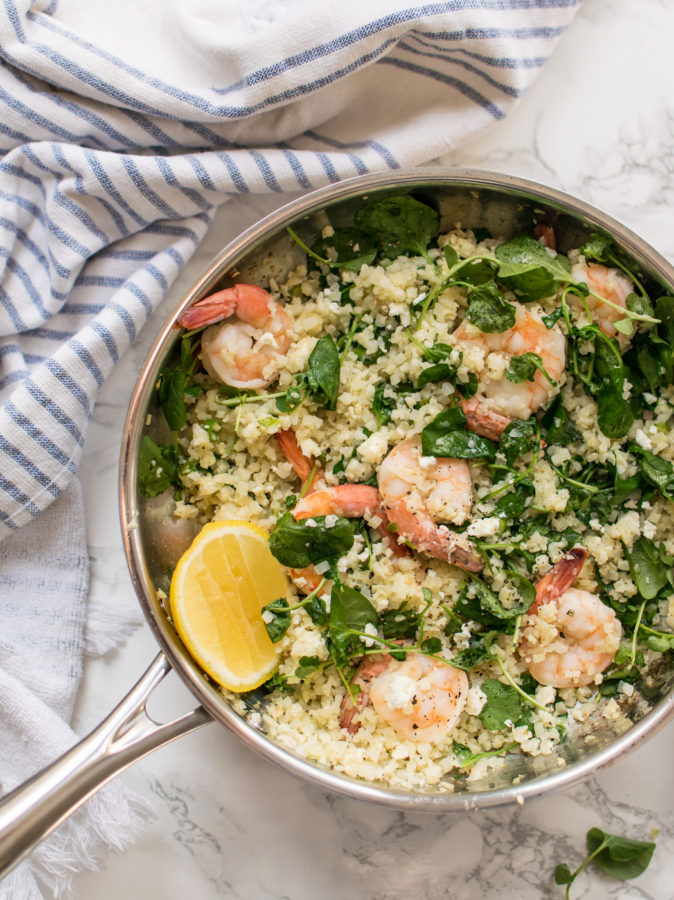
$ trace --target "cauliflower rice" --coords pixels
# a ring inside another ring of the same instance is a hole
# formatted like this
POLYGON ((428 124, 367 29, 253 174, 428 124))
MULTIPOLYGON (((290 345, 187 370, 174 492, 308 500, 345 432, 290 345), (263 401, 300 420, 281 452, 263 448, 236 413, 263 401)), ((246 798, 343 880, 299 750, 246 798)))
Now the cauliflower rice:
MULTIPOLYGON (((635 447, 671 465, 674 445, 670 436, 674 394, 669 385, 644 399, 625 435, 612 439, 599 426, 597 400, 567 363, 567 367, 532 422, 558 402, 572 428, 561 443, 551 439, 537 450, 531 445, 508 467, 498 446, 493 460, 468 459, 474 491, 470 521, 461 526, 487 562, 481 577, 506 611, 521 601, 522 580, 512 579, 513 570, 533 585, 576 543, 590 553, 575 586, 609 599, 623 621, 622 658, 587 686, 558 689, 534 682, 517 650, 518 636, 526 631, 533 642, 545 624, 543 615, 502 619, 502 629, 457 613, 459 597, 475 609, 476 587, 473 578, 459 568, 416 551, 398 558, 371 521, 355 529, 352 547, 333 564, 343 584, 365 596, 379 616, 399 608, 422 612, 423 637, 435 656, 450 660, 494 630, 487 658, 467 670, 469 689, 459 721, 443 740, 429 742, 404 739, 368 705, 359 714, 360 726, 354 735, 340 727, 340 710, 357 655, 340 669, 332 664, 328 625, 314 621, 304 606, 290 612, 290 625, 279 640, 280 666, 253 718, 273 740, 312 761, 354 777, 408 789, 453 790, 456 779, 477 780, 505 765, 505 751, 549 762, 570 730, 594 715, 602 716, 618 732, 631 725, 624 703, 636 703, 639 673, 659 652, 652 635, 669 633, 674 621, 669 585, 642 603, 629 555, 638 540, 659 548, 668 571, 674 551, 673 501, 643 477, 643 461, 635 447), (517 717, 496 722, 487 713, 496 681, 516 700, 517 717), (510 517, 501 502, 524 483, 523 509, 510 517), (633 642, 634 617, 620 611, 641 609, 642 619, 633 642), (605 484, 609 503, 599 504, 594 488, 605 484), (614 484, 626 484, 617 503, 614 484)), ((458 227, 431 240, 426 253, 382 253, 355 268, 340 268, 330 247, 323 253, 331 265, 313 261, 295 267, 283 281, 264 285, 293 319, 293 341, 274 382, 266 390, 235 396, 196 365, 186 395, 187 421, 177 435, 179 463, 174 481, 175 517, 202 522, 247 519, 272 533, 301 491, 300 482, 274 435, 292 429, 303 456, 319 465, 326 484, 375 483, 380 465, 393 447, 424 429, 455 402, 459 386, 505 378, 510 359, 501 352, 453 351, 444 357, 452 376, 424 383, 422 374, 433 362, 423 348, 453 347, 452 334, 465 317, 473 286, 465 283, 445 283, 458 258, 494 258, 501 239, 458 227), (334 410, 310 393, 293 409, 279 402, 305 372, 318 339, 332 336, 340 356, 339 388, 334 410), (420 309, 435 288, 437 294, 419 321, 420 309)), ((579 329, 593 321, 580 295, 568 294, 569 323, 579 329)), ((564 287, 560 282, 552 293, 529 304, 549 316, 559 309, 564 287)), ((363 653, 376 652, 383 639, 381 628, 370 626, 359 642, 363 653)), ((286 600, 290 608, 300 605, 305 596, 289 577, 286 600)), ((227 694, 236 709, 249 715, 247 699, 227 694)), ((502 299, 512 304, 522 299, 500 284, 502 299)), ((584 261, 579 249, 567 254, 572 262, 584 261)), ((550 326, 569 332, 563 316, 550 326)), ((321 595, 330 616, 329 584, 321 595)), ((322 246, 329 243, 335 231, 325 228, 322 246)), ((629 352, 630 338, 621 338, 622 352, 629 352)), ((543 442, 552 427, 548 421, 541 431, 543 442)), ((274 623, 275 612, 264 613, 265 622, 274 623)), ((622 389, 629 396, 632 386, 627 377, 622 389)), ((638 320, 637 334, 649 330, 638 320)), ((580 359, 587 348, 578 340, 580 359)))

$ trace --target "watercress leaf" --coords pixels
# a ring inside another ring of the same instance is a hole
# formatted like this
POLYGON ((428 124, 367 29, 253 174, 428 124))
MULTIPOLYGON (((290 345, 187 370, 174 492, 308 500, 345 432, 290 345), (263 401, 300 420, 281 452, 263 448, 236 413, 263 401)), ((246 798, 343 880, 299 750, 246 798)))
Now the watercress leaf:
POLYGON ((517 459, 525 453, 534 451, 538 445, 539 440, 536 422, 532 419, 524 420, 515 419, 504 429, 499 442, 499 449, 504 455, 508 466, 512 467, 517 459))
POLYGON ((388 381, 380 381, 375 388, 372 409, 377 419, 377 423, 380 428, 390 421, 392 412, 397 407, 397 401, 395 396, 391 396, 392 389, 388 381))
POLYGON ((431 654, 438 654, 442 649, 442 643, 440 639, 436 637, 426 638, 422 643, 420 647, 421 651, 431 654))
POLYGON ((455 369, 447 363, 438 363, 425 368, 420 374, 417 380, 417 389, 420 390, 426 385, 430 383, 436 383, 447 380, 453 377, 455 373, 455 369))
POLYGON ((354 220, 356 227, 372 236, 384 255, 394 258, 409 251, 419 255, 425 255, 431 241, 438 232, 441 219, 435 209, 407 195, 394 195, 383 197, 372 197, 355 213, 354 220))
POLYGON ((464 671, 468 671, 492 658, 490 646, 497 633, 496 631, 491 631, 484 635, 472 638, 468 647, 454 655, 450 661, 451 665, 464 671))
POLYGON ((317 671, 320 665, 320 661, 318 656, 302 656, 299 660, 299 664, 295 672, 295 676, 302 680, 317 671))
POLYGON ((331 608, 336 599, 343 612, 344 620, 349 628, 362 632, 368 624, 377 626, 379 621, 378 615, 372 604, 361 592, 340 583, 334 583, 331 594, 331 608))
POLYGON ((613 247, 613 241, 607 234, 599 232, 593 232, 584 244, 580 247, 580 251, 586 259, 604 263, 609 262, 613 247))
POLYGON ((638 315, 646 315, 652 317, 654 316, 654 308, 648 296, 637 294, 633 292, 628 294, 625 301, 626 306, 629 311, 638 315))
POLYGON ((319 238, 311 247, 314 253, 328 261, 330 265, 337 265, 341 268, 359 272, 363 264, 372 264, 378 251, 373 238, 364 232, 350 226, 346 227, 336 228, 331 236, 319 238))
POLYGON ((542 358, 537 354, 529 352, 518 356, 516 355, 511 357, 508 369, 506 372, 506 378, 513 383, 521 383, 525 381, 533 381, 536 372, 542 365, 542 358))
POLYGON ((380 627, 383 637, 389 640, 415 639, 421 620, 421 612, 415 609, 408 608, 405 601, 400 607, 386 611, 380 617, 380 627))
POLYGON ((474 286, 479 286, 494 280, 498 271, 498 265, 497 261, 489 258, 478 258, 476 259, 468 259, 455 269, 452 277, 458 281, 462 281, 474 286))
POLYGON ((494 281, 489 281, 477 287, 470 288, 468 292, 468 305, 466 313, 466 319, 481 331, 487 333, 501 333, 515 326, 516 316, 515 307, 504 299, 494 281))
POLYGON ((501 620, 505 621, 516 618, 529 608, 535 597, 535 590, 529 581, 518 573, 508 572, 512 579, 517 575, 516 589, 521 596, 520 602, 508 608, 503 605, 496 594, 492 591, 484 581, 477 576, 471 574, 471 581, 474 586, 479 603, 482 610, 501 620))
POLYGON ((175 431, 179 430, 186 424, 186 413, 184 396, 187 376, 184 368, 164 368, 160 375, 158 391, 158 397, 169 428, 175 431))
POLYGON ((491 460, 495 459, 496 447, 493 442, 470 431, 465 427, 466 418, 460 407, 452 407, 438 414, 433 421, 422 430, 422 452, 424 456, 445 457, 468 459, 485 458, 491 460))
POLYGON ((309 357, 307 369, 310 378, 323 392, 327 400, 329 409, 335 409, 340 383, 340 357, 334 340, 331 335, 323 335, 317 342, 309 357))
POLYGON ((296 521, 291 513, 284 513, 277 521, 276 525, 270 536, 269 544, 272 554, 284 565, 294 568, 300 568, 325 561, 334 562, 351 549, 354 539, 354 523, 348 519, 339 516, 334 524, 329 527, 325 525, 326 517, 317 517, 310 520, 314 525, 307 524, 307 520, 296 521))
POLYGON ((564 307, 560 306, 551 313, 547 315, 542 316, 542 321, 544 322, 546 329, 551 330, 557 322, 563 315, 563 308, 564 307))
POLYGON ((459 254, 454 248, 449 245, 444 245, 443 252, 449 269, 453 268, 457 264, 459 260, 459 254))
POLYGON ((623 395, 623 388, 628 369, 622 367, 611 369, 603 380, 596 397, 598 409, 597 416, 597 422, 601 431, 608 437, 614 440, 620 439, 626 436, 630 429, 634 420, 634 415, 628 401, 623 395))
POLYGON ((328 620, 325 601, 320 596, 314 596, 304 607, 304 608, 311 619, 313 623, 321 626, 326 624, 328 620))
POLYGON ((431 362, 440 362, 449 359, 452 353, 454 352, 451 346, 442 342, 436 342, 432 347, 424 346, 423 351, 424 359, 431 362))
POLYGON ((480 687, 487 697, 487 701, 479 714, 479 718, 486 729, 492 731, 499 731, 516 723, 522 716, 523 710, 521 698, 512 686, 501 682, 495 679, 486 679, 480 687))
POLYGON ((671 462, 636 445, 630 445, 629 450, 636 456, 640 471, 646 481, 658 488, 667 499, 674 499, 674 468, 671 462))
POLYGON ((166 491, 174 482, 176 475, 177 467, 174 448, 172 446, 158 445, 148 436, 144 434, 140 447, 138 471, 138 481, 141 494, 149 499, 166 491))
POLYGON ((453 610, 453 614, 461 617, 467 620, 471 620, 483 625, 490 629, 497 630, 503 630, 503 620, 483 609, 478 596, 474 593, 469 593, 467 584, 462 590, 456 603, 453 610))
POLYGON ((541 422, 545 430, 545 438, 547 445, 556 445, 565 446, 581 439, 580 433, 574 424, 569 418, 563 404, 562 394, 560 392, 543 415, 541 422))
POLYGON ((662 562, 657 546, 649 539, 642 535, 634 543, 631 549, 625 548, 625 554, 628 560, 632 578, 642 598, 646 600, 652 600, 667 583, 667 566, 662 562))
POLYGON ((667 343, 669 347, 674 348, 674 296, 662 296, 655 302, 655 317, 660 320, 657 326, 657 330, 659 337, 667 343))
POLYGON ((559 284, 571 281, 569 260, 561 254, 550 255, 547 249, 533 238, 526 235, 520 235, 496 247, 495 254, 500 263, 498 276, 498 280, 504 284, 525 302, 529 302, 551 296, 559 284))
POLYGON ((528 478, 523 478, 514 486, 513 490, 503 495, 497 500, 494 511, 497 516, 511 520, 516 520, 520 519, 527 505, 527 500, 534 495, 535 491, 532 481, 528 478))
POLYGON ((560 885, 571 884, 574 879, 569 867, 567 864, 559 864, 554 871, 554 879, 556 884, 560 885))
POLYGON ((263 613, 267 611, 274 614, 274 618, 269 622, 264 621, 265 627, 272 643, 276 643, 281 640, 290 626, 291 622, 291 618, 288 601, 283 597, 273 601, 262 608, 263 613))
POLYGON ((624 880, 637 877, 643 873, 650 863, 655 849, 655 843, 651 842, 633 840, 607 833, 598 828, 589 829, 586 837, 588 853, 592 854, 602 847, 592 861, 606 874, 618 880, 624 880))

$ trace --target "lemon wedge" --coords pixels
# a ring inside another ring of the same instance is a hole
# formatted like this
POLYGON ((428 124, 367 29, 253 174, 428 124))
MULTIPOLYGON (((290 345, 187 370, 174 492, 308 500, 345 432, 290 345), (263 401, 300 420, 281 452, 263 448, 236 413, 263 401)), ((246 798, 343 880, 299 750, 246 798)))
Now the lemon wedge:
POLYGON ((260 528, 246 521, 227 521, 206 524, 180 559, 172 577, 169 603, 175 627, 185 646, 197 663, 218 683, 229 690, 242 692, 254 689, 270 677, 277 668, 279 651, 269 638, 260 612, 265 605, 286 594, 287 584, 284 570, 269 550, 268 535, 260 528))

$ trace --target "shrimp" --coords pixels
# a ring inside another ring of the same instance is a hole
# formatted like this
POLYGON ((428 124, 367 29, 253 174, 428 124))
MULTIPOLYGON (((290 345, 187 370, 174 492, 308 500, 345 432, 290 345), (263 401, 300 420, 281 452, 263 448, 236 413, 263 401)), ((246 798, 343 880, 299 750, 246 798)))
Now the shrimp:
POLYGON ((366 657, 360 664, 352 681, 360 690, 355 696, 355 704, 350 695, 346 694, 342 703, 339 725, 354 735, 359 728, 358 713, 371 703, 375 711, 403 737, 417 741, 439 741, 451 731, 464 707, 469 686, 466 673, 448 663, 410 651, 402 661, 394 660, 390 654, 377 654, 366 657))
POLYGON ((267 291, 255 285, 239 284, 199 300, 178 318, 177 325, 190 329, 209 326, 202 336, 201 348, 204 367, 214 379, 243 390, 259 390, 275 381, 284 358, 291 344, 293 320, 283 307, 275 301, 267 291), (236 321, 216 324, 233 315, 236 321))
MULTIPOLYGON (((297 503, 292 512, 297 521, 318 516, 336 515, 348 518, 366 518, 377 524, 382 534, 389 538, 386 514, 382 508, 382 501, 379 491, 371 485, 357 484, 345 484, 331 487, 323 487, 308 494, 297 503)), ((318 588, 323 578, 317 573, 313 564, 300 570, 291 569, 291 576, 300 589, 308 593, 318 588)))
POLYGON ((472 503, 472 486, 470 470, 465 461, 448 458, 422 457, 421 452, 421 438, 417 436, 408 439, 394 447, 383 461, 379 470, 378 481, 384 509, 391 523, 396 525, 398 536, 416 549, 433 557, 442 559, 467 571, 476 572, 483 568, 483 562, 467 538, 454 532, 435 520, 447 521, 459 526, 469 517, 472 503))
POLYGON ((614 326, 614 322, 625 317, 626 303, 628 295, 634 292, 634 285, 620 269, 606 267, 596 263, 588 263, 583 260, 576 263, 571 270, 571 275, 576 281, 585 282, 591 290, 614 305, 609 305, 597 297, 590 295, 584 300, 595 317, 602 332, 609 337, 617 337, 621 347, 625 347, 629 341, 628 336, 617 331, 614 326))
POLYGON ((598 675, 610 665, 620 644, 622 627, 613 610, 601 601, 597 595, 571 587, 589 554, 582 548, 573 548, 537 583, 535 601, 525 619, 519 646, 519 652, 530 673, 539 683, 559 688, 584 686, 593 683, 598 675))
POLYGON ((307 493, 323 485, 323 471, 301 452, 295 433, 292 429, 285 429, 274 434, 283 453, 302 483, 302 492, 307 493), (310 483, 307 483, 310 478, 310 483))
POLYGON ((463 399, 461 405, 471 430, 497 441, 505 428, 513 419, 526 419, 546 402, 555 388, 540 370, 536 370, 532 380, 514 384, 504 376, 512 358, 527 353, 536 354, 552 382, 557 382, 563 374, 566 360, 566 344, 564 336, 558 324, 547 330, 540 311, 515 302, 516 324, 502 333, 484 333, 465 319, 453 333, 452 346, 465 353, 484 357, 483 369, 478 373, 478 392, 469 400, 463 399))

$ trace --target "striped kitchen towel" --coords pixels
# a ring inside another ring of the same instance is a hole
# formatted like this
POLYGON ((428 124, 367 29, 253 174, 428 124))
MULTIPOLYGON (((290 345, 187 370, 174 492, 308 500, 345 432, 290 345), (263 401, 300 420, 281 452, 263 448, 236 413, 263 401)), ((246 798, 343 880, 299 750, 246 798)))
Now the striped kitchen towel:
MULTIPOLYGON (((51 724, 39 731, 20 710, 50 708, 59 721, 69 717, 81 667, 87 577, 83 529, 73 528, 82 511, 74 478, 97 391, 162 299, 206 232, 218 205, 237 194, 307 190, 360 173, 407 167, 433 159, 503 118, 535 79, 582 0, 452 0, 412 5, 404 0, 191 0, 118 0, 106 4, 82 0, 2 0, 0 11, 0 536, 0 582, 13 588, 0 596, 2 627, 0 670, 0 782, 7 787, 26 773, 8 770, 22 739, 40 742, 42 756, 56 755, 69 738, 51 724), (32 520, 59 496, 53 524, 70 522, 73 545, 53 547, 32 520), (44 671, 61 674, 68 701, 31 682, 31 651, 44 671), (45 602, 20 603, 39 573, 57 571, 57 582, 43 576, 45 602), (60 629, 36 628, 26 617, 59 618, 59 610, 72 625, 65 641, 60 629)), ((48 883, 59 886, 66 871, 93 859, 86 823, 63 851, 50 851, 48 883)), ((11 889, 12 898, 40 896, 34 876, 47 877, 37 863, 11 889)), ((118 843, 125 816, 111 816, 107 842, 118 843)))

